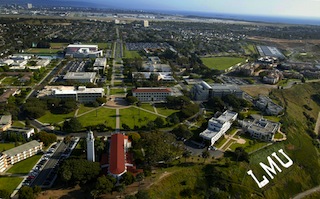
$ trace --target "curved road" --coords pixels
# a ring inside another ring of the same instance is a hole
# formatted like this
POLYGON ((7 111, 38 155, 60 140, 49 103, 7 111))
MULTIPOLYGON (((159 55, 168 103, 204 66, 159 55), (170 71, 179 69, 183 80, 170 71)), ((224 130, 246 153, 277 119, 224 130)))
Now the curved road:
POLYGON ((292 198, 295 199, 302 199, 307 196, 313 193, 320 192, 320 185, 316 187, 315 187, 304 192, 300 193, 294 197, 292 198))

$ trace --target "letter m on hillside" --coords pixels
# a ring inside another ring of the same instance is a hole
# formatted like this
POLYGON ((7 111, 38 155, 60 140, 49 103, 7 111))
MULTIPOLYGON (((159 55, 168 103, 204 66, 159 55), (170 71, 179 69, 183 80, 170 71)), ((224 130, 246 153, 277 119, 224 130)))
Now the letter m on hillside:
POLYGON ((274 178, 272 174, 276 175, 277 173, 275 169, 276 168, 279 172, 283 172, 282 171, 278 166, 269 155, 267 158, 269 165, 270 166, 265 165, 265 164, 260 162, 259 164, 270 177, 272 179, 274 178))

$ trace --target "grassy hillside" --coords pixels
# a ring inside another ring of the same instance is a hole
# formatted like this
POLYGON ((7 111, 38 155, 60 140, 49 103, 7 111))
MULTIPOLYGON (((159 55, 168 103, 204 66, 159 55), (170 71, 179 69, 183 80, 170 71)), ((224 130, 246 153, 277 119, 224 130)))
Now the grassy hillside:
MULTIPOLYGON (((271 91, 271 97, 280 102, 286 108, 286 115, 280 120, 283 124, 282 131, 287 134, 288 139, 283 142, 274 144, 254 153, 249 156, 250 163, 230 161, 226 158, 217 162, 213 163, 214 168, 221 174, 219 181, 226 181, 228 186, 219 186, 226 192, 234 197, 249 198, 268 198, 272 199, 281 198, 290 198, 299 193, 314 187, 320 184, 320 171, 319 152, 312 143, 312 139, 307 133, 307 129, 313 128, 306 116, 317 119, 320 108, 311 98, 312 95, 318 93, 320 86, 319 82, 310 84, 296 85, 290 89, 278 90, 271 91), (285 163, 286 161, 282 155, 278 153, 278 149, 283 149, 286 154, 294 161, 293 165, 287 169, 278 164, 282 171, 280 174, 278 171, 272 180, 258 164, 262 162, 268 165, 267 156, 271 156, 272 152, 277 152, 278 155, 285 163), (266 186, 260 189, 251 177, 246 172, 251 169, 260 182, 264 174, 270 181, 266 186), (308 110, 302 106, 307 105, 312 108, 308 110)), ((165 187, 157 188, 157 186, 151 186, 151 194, 165 189, 165 187)), ((192 198, 200 191, 193 187, 194 190, 192 198)), ((201 175, 205 176, 210 174, 204 170, 201 175)), ((180 174, 178 179, 183 180, 180 174)), ((206 190, 211 189, 210 187, 205 187, 206 190)), ((188 181, 188 176, 184 179, 188 181)), ((171 177, 174 178, 174 173, 171 177)))

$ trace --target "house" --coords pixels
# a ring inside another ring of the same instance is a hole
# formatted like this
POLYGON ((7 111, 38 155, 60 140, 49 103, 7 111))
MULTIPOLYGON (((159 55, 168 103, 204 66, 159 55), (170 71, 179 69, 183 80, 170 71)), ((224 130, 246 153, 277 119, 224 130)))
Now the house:
POLYGON ((12 123, 12 116, 10 115, 1 115, 0 118, 0 132, 1 132, 5 131, 11 127, 12 123))
POLYGON ((274 137, 274 136, 279 129, 280 127, 280 123, 278 122, 273 122, 263 118, 264 117, 257 116, 253 116, 253 119, 251 120, 239 120, 239 123, 245 131, 249 133, 252 138, 257 139, 264 141, 269 142, 273 141, 274 137))
POLYGON ((116 133, 111 136, 111 140, 109 154, 109 168, 108 170, 109 174, 113 176, 118 179, 125 173, 127 172, 127 167, 129 166, 133 166, 132 164, 128 164, 126 156, 127 156, 128 149, 131 147, 131 143, 128 138, 128 136, 124 136, 126 135, 120 133, 116 133))
POLYGON ((200 138, 201 137, 206 140, 210 141, 210 144, 213 145, 216 141, 220 139, 221 135, 222 136, 228 131, 232 124, 236 119, 238 115, 238 113, 226 110, 222 115, 221 115, 217 118, 213 117, 209 120, 208 124, 208 128, 200 134, 200 138))
POLYGON ((10 149, 1 153, 4 155, 6 159, 7 160, 2 160, 8 165, 12 165, 28 158, 33 156, 42 151, 43 143, 34 140, 29 142, 14 148, 10 149))
POLYGON ((138 88, 132 89, 133 96, 138 98, 139 101, 144 102, 149 102, 162 101, 166 101, 166 98, 173 95, 173 91, 169 88, 157 87, 142 87, 138 88))

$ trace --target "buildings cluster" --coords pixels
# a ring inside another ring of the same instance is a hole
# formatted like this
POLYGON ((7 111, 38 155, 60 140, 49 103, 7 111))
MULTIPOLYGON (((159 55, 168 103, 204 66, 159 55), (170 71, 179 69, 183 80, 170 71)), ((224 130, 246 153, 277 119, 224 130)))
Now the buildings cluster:
POLYGON ((0 154, 0 172, 2 172, 6 170, 10 165, 13 165, 21 161, 33 156, 42 151, 43 144, 40 142, 34 140, 32 141, 31 141, 11 149, 4 151, 1 153, 0 154))
POLYGON ((173 92, 171 88, 166 88, 158 87, 160 88, 152 87, 142 87, 138 88, 132 89, 132 93, 135 98, 136 96, 138 100, 142 102, 155 102, 166 101, 166 98, 169 96, 173 96, 173 92))
POLYGON ((24 70, 26 69, 37 70, 50 64, 51 60, 49 59, 37 59, 30 55, 26 55, 20 54, 22 55, 17 54, 19 55, 14 55, 7 57, 9 58, 1 59, 0 62, 0 66, 9 66, 9 69, 12 70, 24 70))
POLYGON ((257 100, 254 101, 255 106, 268 115, 278 115, 283 112, 284 108, 279 105, 278 105, 275 103, 268 97, 260 95, 257 100))
POLYGON ((237 85, 231 84, 214 84, 210 85, 204 81, 200 81, 202 82, 199 84, 195 84, 190 91, 193 98, 194 99, 197 101, 205 101, 213 97, 223 97, 223 96, 231 94, 236 96, 237 97, 242 98, 244 93, 237 85))
POLYGON ((208 128, 200 134, 200 138, 201 136, 204 140, 208 140, 210 143, 210 145, 212 145, 222 137, 229 129, 234 121, 237 119, 238 113, 230 111, 229 112, 228 110, 223 113, 217 118, 213 117, 209 120, 208 124, 208 128))
POLYGON ((88 103, 96 101, 97 98, 100 98, 104 96, 104 89, 102 88, 87 88, 84 86, 75 87, 73 86, 46 86, 43 90, 39 91, 37 97, 50 97, 66 99, 66 98, 71 99, 73 99, 81 103, 88 103))

